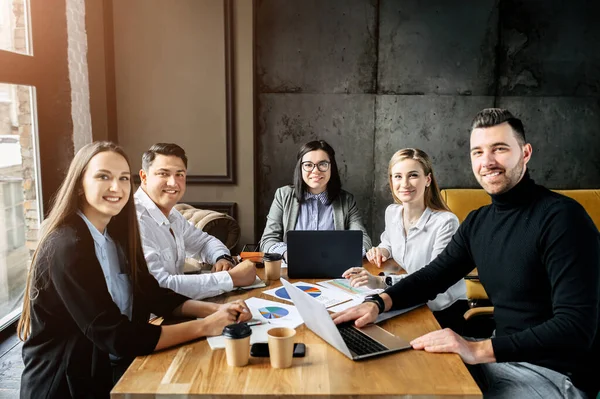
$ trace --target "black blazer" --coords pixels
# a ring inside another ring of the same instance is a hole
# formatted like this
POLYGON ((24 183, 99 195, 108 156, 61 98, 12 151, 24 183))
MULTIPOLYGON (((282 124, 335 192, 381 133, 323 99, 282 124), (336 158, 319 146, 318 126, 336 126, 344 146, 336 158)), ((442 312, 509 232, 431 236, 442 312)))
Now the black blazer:
POLYGON ((39 294, 32 299, 31 324, 31 333, 23 346, 24 371, 22 375, 20 398, 108 398, 113 384, 109 353, 131 360, 136 356, 149 354, 153 351, 160 337, 161 328, 147 322, 151 312, 162 317, 168 315, 188 298, 160 286, 146 268, 139 274, 139 289, 133 288, 132 322, 122 314, 110 295, 101 267, 96 257, 93 239, 85 222, 75 214, 65 224, 50 235, 39 250, 36 258, 39 294))

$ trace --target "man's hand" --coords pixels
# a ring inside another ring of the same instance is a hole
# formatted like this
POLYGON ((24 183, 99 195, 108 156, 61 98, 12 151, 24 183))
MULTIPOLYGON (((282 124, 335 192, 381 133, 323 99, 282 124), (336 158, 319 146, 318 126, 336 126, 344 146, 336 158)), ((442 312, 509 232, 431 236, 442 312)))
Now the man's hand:
POLYGON ((248 260, 242 262, 233 268, 228 271, 232 279, 233 285, 236 287, 241 287, 250 285, 254 283, 256 276, 256 269, 254 263, 248 260))
POLYGON ((212 272, 227 271, 234 268, 235 265, 231 263, 231 262, 225 259, 221 259, 213 265, 212 272))
POLYGON ((385 248, 373 247, 366 253, 366 257, 369 262, 376 265, 379 269, 382 264, 390 258, 390 253, 385 248))
POLYGON ((470 364, 490 363, 496 360, 493 352, 493 348, 491 344, 491 340, 477 341, 468 341, 463 338, 447 327, 446 329, 438 330, 424 335, 413 340, 410 343, 415 350, 424 350, 428 352, 435 352, 454 353, 458 354, 465 363, 470 364))
POLYGON ((355 326, 360 328, 370 323, 372 323, 376 320, 379 313, 378 307, 375 303, 371 302, 366 302, 361 304, 337 313, 332 314, 332 318, 335 324, 339 324, 348 321, 355 320, 355 326))

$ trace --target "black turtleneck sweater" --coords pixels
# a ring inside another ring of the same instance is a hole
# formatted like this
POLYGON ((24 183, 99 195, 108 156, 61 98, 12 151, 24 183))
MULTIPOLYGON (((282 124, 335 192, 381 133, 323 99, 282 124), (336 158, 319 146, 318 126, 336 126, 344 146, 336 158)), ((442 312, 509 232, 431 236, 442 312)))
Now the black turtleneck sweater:
POLYGON ((497 362, 527 362, 546 367, 570 376, 575 386, 589 393, 600 388, 600 305, 600 234, 580 203, 535 184, 526 172, 522 180, 508 192, 492 196, 492 203, 470 213, 444 251, 426 267, 404 279, 386 291, 393 299, 393 309, 407 307, 433 299, 437 294, 446 290, 477 266, 480 279, 494 306, 494 317, 497 329, 492 344, 497 362))

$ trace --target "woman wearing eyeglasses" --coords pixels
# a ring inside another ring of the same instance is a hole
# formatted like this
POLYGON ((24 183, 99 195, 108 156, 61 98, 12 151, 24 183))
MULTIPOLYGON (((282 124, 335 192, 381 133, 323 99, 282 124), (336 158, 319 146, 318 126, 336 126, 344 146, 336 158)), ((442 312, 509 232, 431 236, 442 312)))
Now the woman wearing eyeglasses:
POLYGON ((363 234, 363 254, 372 247, 371 241, 362 222, 359 210, 353 196, 349 193, 341 189, 341 182, 335 158, 335 152, 329 144, 322 140, 317 140, 305 144, 299 149, 294 175, 294 184, 282 187, 277 190, 267 218, 266 225, 260 243, 261 251, 282 254, 287 263, 287 254, 286 233, 291 230, 361 230, 363 234))

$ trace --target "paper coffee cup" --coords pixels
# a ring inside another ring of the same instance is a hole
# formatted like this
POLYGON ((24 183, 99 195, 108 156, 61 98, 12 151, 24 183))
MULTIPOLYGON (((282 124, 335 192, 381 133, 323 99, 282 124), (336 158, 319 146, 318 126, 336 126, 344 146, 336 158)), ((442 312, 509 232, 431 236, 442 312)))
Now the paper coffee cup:
POLYGON ((294 337, 295 337, 296 333, 295 329, 284 327, 276 328, 268 330, 268 344, 270 356, 270 363, 273 368, 287 368, 292 365, 294 337))
POLYGON ((265 268, 265 278, 268 280, 279 280, 281 276, 281 271, 282 255, 275 253, 265 253, 263 259, 264 264, 265 268))
POLYGON ((240 367, 247 365, 249 360, 250 338, 252 331, 250 327, 245 323, 238 323, 234 324, 231 324, 225 327, 223 331, 223 335, 225 338, 225 349, 227 362, 229 366, 240 367))
POLYGON ((265 278, 268 280, 279 280, 281 276, 281 271, 282 255, 277 253, 265 253, 263 259, 264 264, 265 268, 265 278))

